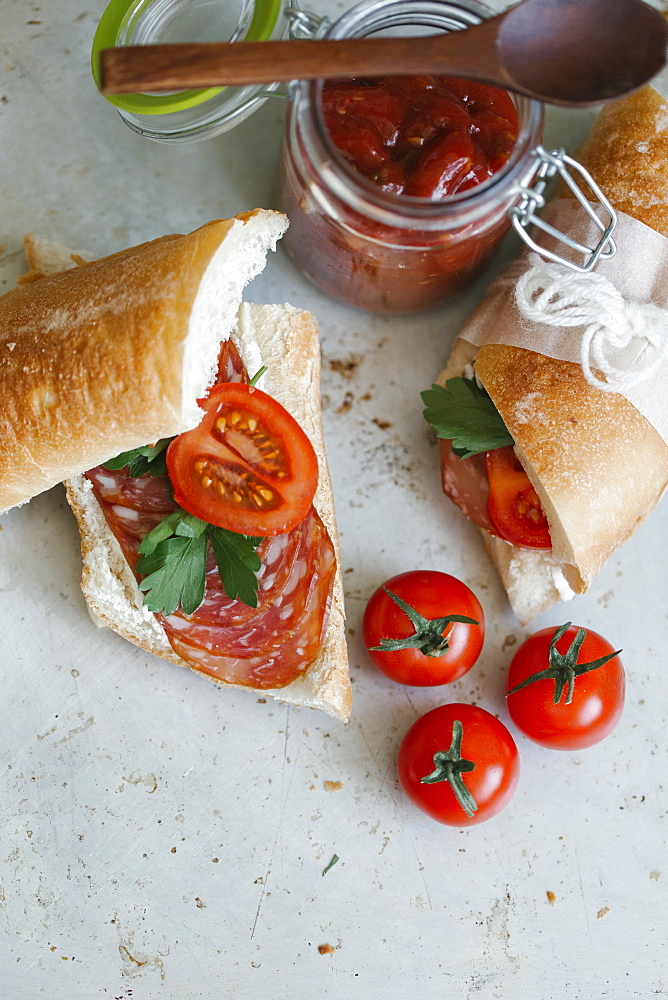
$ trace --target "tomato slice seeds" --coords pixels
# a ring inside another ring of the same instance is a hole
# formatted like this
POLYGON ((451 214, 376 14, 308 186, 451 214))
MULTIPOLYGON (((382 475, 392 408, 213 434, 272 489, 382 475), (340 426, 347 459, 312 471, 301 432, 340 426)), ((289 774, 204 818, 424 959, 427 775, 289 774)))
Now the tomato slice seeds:
POLYGON ((190 513, 214 525, 247 535, 263 536, 287 533, 305 518, 310 508, 317 484, 317 459, 311 442, 296 421, 278 402, 261 390, 243 383, 225 383, 215 387, 203 402, 205 414, 198 427, 175 438, 167 450, 167 464, 176 502, 190 513))
POLYGON ((489 486, 488 512, 493 532, 518 547, 540 548, 551 548, 552 544, 547 521, 539 497, 516 456, 512 445, 486 452, 486 464, 489 486))

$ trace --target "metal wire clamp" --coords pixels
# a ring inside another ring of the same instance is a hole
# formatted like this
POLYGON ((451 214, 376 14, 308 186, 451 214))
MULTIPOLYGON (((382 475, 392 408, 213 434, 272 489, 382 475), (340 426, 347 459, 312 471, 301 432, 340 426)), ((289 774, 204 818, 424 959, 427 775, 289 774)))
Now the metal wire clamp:
POLYGON ((610 259, 616 252, 616 247, 611 235, 617 223, 616 212, 600 188, 583 166, 566 154, 563 149, 548 151, 539 145, 533 152, 533 160, 518 187, 519 203, 511 208, 509 212, 513 226, 524 242, 541 256, 583 273, 591 271, 600 259, 610 259), (546 204, 544 193, 548 180, 556 175, 560 176, 603 235, 595 247, 586 246, 541 219, 538 213, 546 204), (534 241, 527 230, 530 225, 534 225, 555 239, 581 254, 584 259, 583 263, 577 263, 550 250, 534 241), (583 189, 573 177, 571 171, 577 173, 598 199, 594 207, 587 198, 583 189), (594 209, 603 206, 609 220, 607 223, 600 218, 594 209))
POLYGON ((304 11, 296 5, 290 4, 284 12, 290 26, 290 38, 295 39, 317 39, 323 37, 331 23, 329 17, 316 15, 315 13, 304 11))

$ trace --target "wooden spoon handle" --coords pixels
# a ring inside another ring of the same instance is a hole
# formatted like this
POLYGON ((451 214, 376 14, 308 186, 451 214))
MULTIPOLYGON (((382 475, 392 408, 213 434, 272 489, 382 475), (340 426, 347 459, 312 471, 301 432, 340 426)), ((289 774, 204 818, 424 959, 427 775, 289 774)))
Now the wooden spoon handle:
POLYGON ((485 60, 483 42, 486 36, 497 33, 499 17, 464 31, 420 37, 398 37, 222 43, 186 43, 106 49, 100 54, 101 89, 104 94, 169 91, 225 85, 277 82, 304 79, 439 73, 507 84, 507 80, 501 79, 493 58, 485 60))

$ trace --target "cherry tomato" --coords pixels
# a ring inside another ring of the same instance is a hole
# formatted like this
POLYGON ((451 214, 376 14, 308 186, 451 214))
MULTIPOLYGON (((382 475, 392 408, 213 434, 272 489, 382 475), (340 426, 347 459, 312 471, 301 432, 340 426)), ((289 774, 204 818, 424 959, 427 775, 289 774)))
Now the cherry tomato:
POLYGON ((538 496, 517 458, 512 445, 486 452, 486 464, 490 490, 488 504, 488 512, 493 532, 516 546, 534 548, 552 548, 548 524, 538 496))
POLYGON ((469 587, 451 575, 439 571, 417 570, 397 575, 388 580, 373 593, 367 604, 362 622, 364 641, 372 661, 380 671, 399 683, 416 686, 432 686, 449 683, 461 677, 473 666, 482 649, 484 637, 484 614, 480 603, 469 587))
POLYGON ((199 427, 175 437, 167 449, 167 465, 174 492, 174 498, 185 510, 210 523, 241 534, 263 536, 287 533, 302 521, 310 509, 317 483, 317 459, 310 441, 292 416, 274 399, 258 389, 242 383, 225 383, 214 387, 202 403, 205 413, 199 427))
POLYGON ((609 734, 619 721, 623 709, 625 693, 625 673, 617 651, 601 636, 592 630, 580 629, 569 622, 558 628, 546 628, 534 634, 521 645, 512 659, 507 680, 507 702, 510 716, 521 731, 535 742, 553 749, 573 750, 586 748, 599 742, 609 734))
POLYGON ((453 826, 469 826, 485 821, 499 812, 510 800, 518 784, 520 767, 517 747, 508 729, 490 713, 476 706, 454 703, 436 708, 419 718, 407 732, 400 747, 397 763, 399 781, 405 793, 420 809, 439 822, 453 826))

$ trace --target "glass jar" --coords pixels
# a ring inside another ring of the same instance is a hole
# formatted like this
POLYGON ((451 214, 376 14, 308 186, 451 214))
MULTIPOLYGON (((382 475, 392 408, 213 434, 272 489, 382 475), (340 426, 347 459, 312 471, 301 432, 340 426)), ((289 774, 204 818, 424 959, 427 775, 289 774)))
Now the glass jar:
MULTIPOLYGON (((351 305, 378 312, 399 313, 426 309, 447 299, 475 278, 510 226, 509 209, 517 201, 518 182, 523 178, 542 131, 542 105, 519 96, 514 97, 519 119, 519 135, 509 159, 499 171, 479 185, 438 202, 387 193, 358 173, 336 149, 325 124, 321 100, 323 81, 294 83, 284 131, 279 206, 290 218, 290 227, 282 243, 298 267, 324 292, 351 305)), ((475 0, 363 0, 328 28, 325 37, 335 39, 393 33, 414 34, 465 29, 490 15, 490 11, 475 0)))
MULTIPOLYGON (((542 127, 542 105, 518 96, 514 100, 519 119, 519 134, 508 161, 493 176, 473 188, 438 201, 388 194, 356 172, 334 146, 325 124, 321 102, 323 81, 291 83, 280 174, 280 205, 292 222, 283 243, 300 269, 328 294, 361 308, 382 312, 407 312, 428 308, 448 298, 474 278, 512 223, 520 237, 539 254, 583 273, 614 254, 615 211, 587 172, 562 150, 545 150, 538 144, 542 127), (546 183, 558 173, 602 233, 597 246, 588 247, 542 223, 538 212, 544 205, 546 183), (544 230, 582 257, 582 264, 534 242, 530 227, 544 230), (601 205, 610 221, 606 225, 596 214, 601 205), (580 176, 583 187, 572 181, 572 172, 580 176), (586 201, 591 191, 595 192, 595 205, 586 201)), ((492 12, 476 0, 363 0, 332 25, 328 18, 303 11, 296 0, 110 0, 93 39, 92 72, 99 87, 99 52, 107 47, 182 42, 263 40, 279 38, 344 38, 382 33, 415 34, 459 30, 477 24, 492 12)), ((109 96, 130 129, 159 142, 196 141, 224 133, 253 113, 268 97, 277 93, 277 84, 109 96)))
MULTIPOLYGON (((299 10, 296 0, 203 0, 111 0, 100 21, 94 39, 92 53, 92 73, 99 88, 99 54, 104 48, 182 42, 253 41, 294 37, 290 12, 299 10)), ((184 142, 210 138, 228 130, 254 112, 277 88, 277 84, 232 87, 216 87, 159 94, 143 93, 124 95, 105 95, 129 127, 146 137, 163 142, 184 142)))

